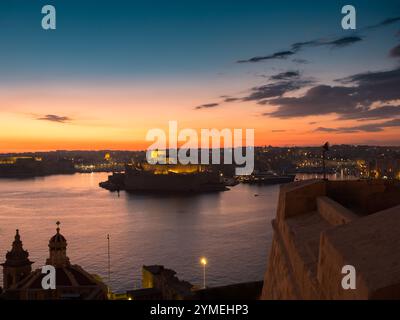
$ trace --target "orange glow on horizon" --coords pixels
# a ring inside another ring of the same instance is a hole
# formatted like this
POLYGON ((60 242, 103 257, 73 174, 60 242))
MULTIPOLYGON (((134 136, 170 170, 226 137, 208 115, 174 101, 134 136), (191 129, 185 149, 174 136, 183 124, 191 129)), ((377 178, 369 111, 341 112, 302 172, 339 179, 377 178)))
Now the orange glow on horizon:
POLYGON ((275 108, 268 106, 260 106, 253 102, 222 103, 215 108, 198 110, 194 108, 202 103, 216 101, 217 92, 221 92, 225 88, 204 84, 189 85, 172 83, 165 88, 161 87, 151 90, 150 84, 133 87, 88 88, 62 87, 43 93, 37 88, 13 88, 9 90, 0 89, 0 94, 4 106, 0 112, 0 153, 63 150, 145 150, 153 143, 145 141, 147 131, 157 127, 168 133, 168 122, 173 120, 178 122, 178 130, 191 128, 197 131, 201 129, 247 128, 255 130, 255 146, 296 146, 319 145, 326 140, 334 144, 371 144, 395 141, 399 135, 400 128, 387 128, 383 131, 370 133, 364 132, 340 134, 333 132, 316 132, 315 129, 321 126, 330 128, 360 125, 356 120, 337 121, 335 115, 308 117, 288 119, 271 118, 262 115, 266 110, 270 111, 275 108), (55 115, 67 118, 59 122, 43 120, 44 115, 55 115))

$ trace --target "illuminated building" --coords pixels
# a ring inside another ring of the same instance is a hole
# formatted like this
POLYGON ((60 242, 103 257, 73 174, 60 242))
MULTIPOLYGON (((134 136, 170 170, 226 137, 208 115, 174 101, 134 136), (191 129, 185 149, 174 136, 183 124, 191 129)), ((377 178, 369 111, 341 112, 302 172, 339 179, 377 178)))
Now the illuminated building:
POLYGON ((160 165, 151 165, 146 163, 142 163, 137 166, 127 166, 125 172, 124 189, 128 191, 159 192, 200 192, 223 191, 227 190, 219 172, 210 170, 206 170, 204 166, 198 165, 176 165, 172 164, 160 165))

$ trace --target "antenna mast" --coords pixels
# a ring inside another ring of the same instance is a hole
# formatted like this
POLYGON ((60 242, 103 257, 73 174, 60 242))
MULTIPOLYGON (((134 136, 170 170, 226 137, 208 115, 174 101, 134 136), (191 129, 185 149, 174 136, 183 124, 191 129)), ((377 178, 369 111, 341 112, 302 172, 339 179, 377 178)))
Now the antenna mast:
POLYGON ((108 248, 108 277, 109 287, 110 285, 111 276, 110 267, 110 236, 111 235, 107 234, 108 248))

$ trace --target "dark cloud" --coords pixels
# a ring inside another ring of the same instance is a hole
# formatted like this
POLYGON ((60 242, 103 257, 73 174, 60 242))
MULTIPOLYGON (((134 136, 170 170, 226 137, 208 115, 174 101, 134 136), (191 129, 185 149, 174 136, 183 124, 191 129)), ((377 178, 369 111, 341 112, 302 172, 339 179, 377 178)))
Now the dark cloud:
POLYGON ((262 61, 266 60, 279 59, 285 59, 292 55, 293 55, 297 52, 291 51, 279 51, 281 52, 277 52, 270 55, 264 56, 259 56, 244 60, 240 60, 236 62, 241 63, 249 63, 249 62, 253 63, 262 61))
POLYGON ((328 133, 335 132, 338 130, 333 128, 320 127, 316 129, 315 128, 315 132, 326 132, 328 133))
POLYGON ((312 40, 310 41, 298 42, 291 45, 292 50, 296 51, 295 52, 299 51, 305 47, 310 47, 318 45, 318 44, 320 40, 312 40))
POLYGON ((264 85, 251 88, 250 92, 247 96, 239 98, 237 97, 224 96, 224 102, 247 101, 256 101, 261 104, 267 103, 269 99, 280 97, 289 92, 294 91, 313 84, 315 82, 311 79, 302 79, 299 71, 286 71, 268 77, 271 82, 264 85))
MULTIPOLYGON (((400 68, 388 71, 371 72, 353 75, 352 76, 337 80, 344 85, 338 86, 319 85, 312 88, 307 91, 304 96, 298 97, 281 97, 269 100, 268 104, 279 107, 275 111, 264 114, 272 117, 283 118, 288 118, 315 115, 323 115, 336 113, 341 116, 349 114, 359 114, 364 117, 379 111, 372 111, 368 113, 374 103, 383 103, 400 99, 400 68)), ((392 108, 387 108, 384 110, 393 112, 392 108)))
POLYGON ((288 72, 283 72, 272 76, 271 75, 270 80, 288 80, 294 78, 296 78, 300 76, 300 72, 298 71, 286 71, 288 72))
POLYGON ((371 109, 362 109, 357 112, 348 114, 344 114, 339 117, 338 120, 349 120, 354 119, 363 121, 366 120, 375 120, 391 118, 395 117, 400 116, 400 106, 388 105, 377 108, 371 109))
POLYGON ((343 47, 362 41, 362 38, 357 36, 352 36, 348 37, 345 37, 341 38, 331 41, 324 43, 321 45, 326 45, 334 47, 343 47))
POLYGON ((338 79, 336 81, 344 84, 357 83, 361 85, 370 84, 377 82, 381 83, 382 82, 391 81, 399 78, 400 76, 400 68, 399 68, 387 71, 367 72, 357 74, 349 76, 344 78, 338 79))
POLYGON ((400 57, 400 45, 398 45, 392 49, 389 54, 391 56, 389 57, 393 57, 395 58, 400 57))
POLYGON ((357 42, 362 41, 362 38, 358 36, 348 36, 346 37, 342 37, 334 39, 328 40, 319 39, 310 41, 294 43, 291 47, 293 51, 297 52, 307 47, 329 46, 333 48, 338 48, 348 46, 357 42))
POLYGON ((317 122, 309 122, 309 125, 313 125, 317 124, 317 122))
MULTIPOLYGON (((294 43, 290 46, 290 50, 277 52, 269 55, 263 56, 259 56, 248 59, 236 61, 239 63, 258 62, 267 60, 278 59, 285 59, 290 56, 294 55, 300 51, 305 48, 311 47, 315 47, 326 46, 333 48, 341 48, 352 45, 363 40, 363 38, 354 34, 353 36, 340 37, 326 40, 327 39, 317 39, 313 40, 294 43)), ((381 21, 380 23, 363 28, 362 30, 374 29, 386 26, 400 21, 400 17, 394 17, 381 21)), ((300 63, 301 59, 298 59, 298 61, 292 60, 295 62, 300 63)))
POLYGON ((301 59, 299 58, 297 59, 293 59, 292 62, 299 64, 308 64, 309 62, 309 61, 305 59, 301 59))
POLYGON ((268 84, 261 86, 252 88, 251 92, 248 96, 243 98, 243 101, 258 101, 263 104, 266 102, 261 100, 269 99, 282 96, 286 93, 297 90, 312 84, 312 80, 302 79, 296 79, 291 81, 280 81, 273 83, 268 84))
POLYGON ((394 18, 389 18, 377 24, 366 27, 365 29, 374 29, 386 26, 400 21, 400 17, 392 17, 394 18))
POLYGON ((282 133, 287 132, 287 130, 283 130, 277 129, 279 130, 271 130, 272 133, 282 133))
POLYGON ((332 128, 320 127, 315 130, 317 132, 326 132, 330 133, 334 132, 339 133, 347 133, 368 132, 380 132, 387 128, 400 127, 400 119, 395 119, 391 120, 379 123, 374 123, 357 126, 346 127, 332 128))
POLYGON ((232 102, 233 102, 241 100, 240 98, 230 97, 228 97, 224 99, 224 102, 229 102, 227 103, 232 102))
POLYGON ((268 104, 278 106, 278 110, 264 114, 270 116, 280 118, 286 118, 299 117, 313 115, 323 115, 333 113, 348 113, 347 109, 354 109, 357 105, 356 99, 350 95, 354 92, 354 88, 336 86, 335 87, 324 85, 318 85, 308 90, 304 96, 300 97, 282 97, 274 99, 268 101, 268 104))
POLYGON ((37 120, 52 121, 50 122, 65 123, 70 121, 73 119, 69 119, 71 118, 65 116, 61 116, 50 114, 37 118, 37 120))
POLYGON ((214 108, 220 105, 217 103, 208 103, 210 104, 205 104, 195 107, 196 110, 211 108, 214 108))
POLYGON ((389 18, 383 21, 379 24, 377 25, 380 26, 384 26, 392 24, 396 22, 400 21, 400 16, 392 18, 389 18))
POLYGON ((356 85, 354 88, 354 96, 361 106, 368 106, 374 102, 384 102, 392 100, 400 99, 400 68, 387 71, 369 72, 358 74, 342 79, 336 81, 346 84, 356 85))
POLYGON ((267 60, 280 59, 285 59, 297 53, 301 50, 306 47, 329 46, 333 48, 338 48, 348 46, 357 42, 362 41, 362 38, 357 36, 349 36, 347 37, 343 37, 330 40, 324 40, 320 39, 316 40, 295 43, 291 45, 291 50, 277 52, 269 55, 263 56, 259 56, 244 60, 236 61, 239 63, 247 63, 251 62, 253 63, 267 60))

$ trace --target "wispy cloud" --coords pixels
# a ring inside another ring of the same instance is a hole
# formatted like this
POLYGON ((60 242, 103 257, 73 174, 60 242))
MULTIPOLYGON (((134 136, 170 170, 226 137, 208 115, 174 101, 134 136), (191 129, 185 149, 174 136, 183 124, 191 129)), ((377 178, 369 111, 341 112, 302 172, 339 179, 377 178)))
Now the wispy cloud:
POLYGON ((310 47, 327 46, 334 48, 339 48, 351 45, 358 42, 363 40, 361 37, 357 36, 349 36, 345 37, 341 37, 333 39, 328 40, 320 39, 292 44, 292 50, 296 51, 297 52, 301 50, 306 47, 310 47))
POLYGON ((38 120, 49 121, 51 122, 64 123, 72 121, 72 119, 68 117, 64 116, 60 116, 52 114, 47 114, 49 115, 45 115, 40 117, 35 118, 38 120))
MULTIPOLYGON (((290 49, 284 51, 280 51, 270 54, 262 56, 257 56, 247 59, 236 61, 239 63, 252 63, 276 59, 285 59, 296 54, 300 51, 305 48, 326 46, 333 48, 341 48, 349 46, 354 44, 363 40, 363 37, 356 35, 351 35, 353 36, 340 37, 328 39, 318 39, 312 40, 293 43, 293 44, 289 46, 290 49)), ((366 31, 379 28, 393 24, 400 21, 400 17, 392 17, 384 20, 376 24, 368 26, 359 31, 366 31)), ((294 59, 293 62, 301 63, 302 59, 294 59)))
POLYGON ((322 127, 319 127, 313 131, 316 132, 327 132, 325 133, 337 132, 338 130, 339 129, 332 128, 322 127))
POLYGON ((303 78, 299 70, 290 70, 284 72, 278 73, 271 76, 261 76, 264 78, 268 78, 268 82, 264 85, 257 86, 250 89, 247 95, 239 97, 234 97, 226 95, 219 96, 223 99, 220 103, 205 104, 197 107, 194 109, 213 108, 223 103, 228 103, 240 101, 255 101, 260 104, 267 104, 269 99, 277 98, 281 97, 287 93, 301 89, 316 84, 313 78, 303 78))
POLYGON ((339 120, 356 120, 360 121, 373 120, 378 120, 391 118, 400 116, 400 106, 394 105, 387 105, 371 109, 365 109, 361 108, 354 113, 344 114, 340 115, 339 120))
POLYGON ((251 59, 239 60, 236 62, 240 63, 253 63, 267 60, 280 59, 285 59, 292 55, 296 54, 296 52, 294 51, 281 51, 269 55, 263 56, 258 56, 250 58, 251 59))
POLYGON ((372 123, 363 125, 346 127, 332 128, 320 127, 315 130, 315 132, 323 132, 334 133, 332 132, 341 133, 346 133, 369 132, 380 132, 387 128, 400 127, 400 119, 393 119, 388 121, 377 123, 372 123))
POLYGON ((326 46, 333 48, 340 48, 348 46, 360 41, 362 41, 362 38, 358 36, 350 36, 346 37, 335 38, 328 40, 320 39, 302 42, 298 42, 291 45, 291 50, 281 51, 271 54, 263 56, 258 56, 247 59, 236 61, 239 63, 252 63, 259 62, 267 60, 281 59, 285 59, 296 54, 303 49, 307 47, 311 47, 326 46))
POLYGON ((270 77, 270 80, 287 80, 301 76, 299 71, 287 71, 285 72, 279 73, 274 75, 270 77))
POLYGON ((227 103, 231 102, 234 102, 242 100, 240 98, 230 97, 226 97, 224 100, 224 102, 229 102, 227 103))
MULTIPOLYGON (((218 106, 222 103, 230 103, 240 101, 255 101, 260 104, 264 104, 268 102, 268 99, 281 97, 285 94, 315 84, 314 80, 310 78, 302 78, 300 71, 294 70, 290 70, 288 71, 279 73, 268 77, 268 83, 264 85, 254 87, 250 89, 247 95, 239 97, 234 97, 226 95, 219 96, 223 99, 220 103, 213 103, 205 104, 195 107, 196 110, 208 108, 214 108, 218 106)), ((267 78, 267 75, 262 77, 267 78)))
POLYGON ((211 108, 214 108, 219 106, 219 103, 207 103, 209 104, 205 104, 195 107, 196 110, 211 108))
POLYGON ((304 79, 293 79, 295 80, 280 81, 252 88, 250 94, 242 99, 244 101, 257 101, 262 104, 268 103, 268 99, 280 97, 289 92, 301 89, 312 84, 313 82, 312 80, 304 79))
POLYGON ((374 25, 367 26, 365 29, 367 30, 370 29, 376 29, 382 27, 387 26, 400 21, 400 17, 391 17, 393 18, 388 18, 382 21, 381 22, 374 25))
MULTIPOLYGON (((384 119, 390 119, 400 116, 400 108, 392 102, 400 99, 400 68, 384 71, 359 73, 340 79, 335 80, 337 85, 316 84, 314 78, 303 78, 299 70, 290 70, 269 76, 262 76, 269 79, 266 84, 251 88, 246 96, 238 97, 224 96, 222 103, 238 101, 255 101, 259 104, 277 107, 274 111, 264 113, 265 116, 273 117, 282 119, 309 116, 336 114, 339 120, 356 120, 360 121, 384 119), (306 88, 307 90, 302 96, 288 96, 288 93, 306 88)), ((364 40, 365 36, 355 34, 344 37, 322 38, 314 40, 293 43, 288 50, 280 51, 266 55, 238 61, 238 63, 255 63, 268 60, 279 59, 286 59, 307 48, 320 47, 328 47, 333 49, 347 47, 364 40)), ((358 31, 383 27, 400 21, 400 16, 384 20, 379 23, 363 28, 358 31)), ((390 52, 390 56, 396 58, 400 56, 400 45, 393 48, 390 52)), ((206 104, 195 109, 214 108, 220 104, 206 104)), ((291 62, 302 63, 308 63, 307 60, 292 58, 291 62)), ((372 130, 373 126, 358 127, 372 130)), ((330 128, 326 130, 336 130, 330 128)))
POLYGON ((310 62, 308 60, 299 58, 295 58, 297 59, 293 59, 292 62, 299 64, 309 64, 310 62))

